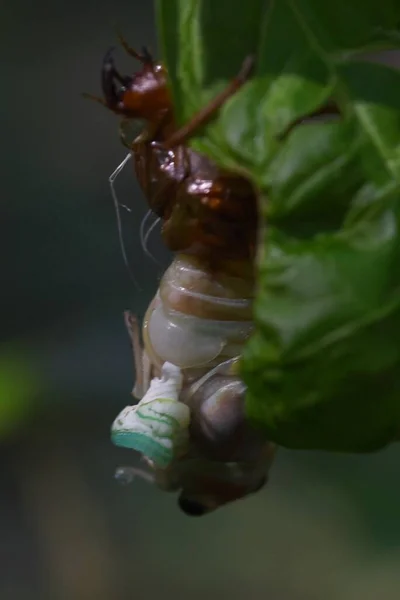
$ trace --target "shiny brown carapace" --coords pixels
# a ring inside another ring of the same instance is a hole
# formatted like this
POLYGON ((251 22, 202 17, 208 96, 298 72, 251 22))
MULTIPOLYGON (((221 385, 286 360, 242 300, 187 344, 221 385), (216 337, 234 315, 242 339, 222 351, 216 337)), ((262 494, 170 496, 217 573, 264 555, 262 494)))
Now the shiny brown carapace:
POLYGON ((123 118, 120 128, 122 141, 133 154, 136 174, 150 207, 162 220, 162 234, 164 242, 171 251, 192 254, 209 261, 216 268, 221 261, 231 260, 251 262, 255 254, 257 226, 257 200, 252 186, 244 177, 220 169, 211 161, 188 147, 187 140, 212 117, 222 105, 249 77, 253 63, 251 57, 246 58, 239 73, 217 97, 181 129, 176 126, 165 70, 161 64, 154 61, 146 48, 139 53, 132 49, 121 36, 120 41, 127 52, 139 62, 141 68, 131 76, 122 76, 115 66, 111 50, 107 52, 103 62, 101 81, 104 98, 94 98, 99 102, 123 118), (144 121, 142 133, 130 143, 123 132, 125 123, 136 119, 144 121))

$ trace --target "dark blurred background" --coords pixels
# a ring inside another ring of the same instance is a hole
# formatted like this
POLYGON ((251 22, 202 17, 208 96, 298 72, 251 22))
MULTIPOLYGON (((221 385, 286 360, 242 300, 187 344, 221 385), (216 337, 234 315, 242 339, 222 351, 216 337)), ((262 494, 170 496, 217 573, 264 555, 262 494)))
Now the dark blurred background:
MULTIPOLYGON (((146 257, 139 240, 139 225, 147 209, 129 164, 117 182, 119 199, 135 210, 123 213, 129 256, 140 290, 130 279, 121 257, 114 212, 107 179, 126 154, 119 142, 116 116, 79 96, 84 91, 98 93, 102 54, 115 42, 115 26, 119 26, 132 44, 157 49, 152 2, 129 0, 52 3, 15 1, 3 4, 2 50, 3 76, 1 121, 2 143, 1 262, 0 437, 2 466, 0 484, 0 600, 152 600, 160 597, 213 598, 288 600, 399 599, 400 591, 399 448, 363 457, 280 451, 269 484, 262 493, 195 521, 179 513, 174 495, 163 494, 140 480, 124 488, 113 479, 116 466, 133 462, 133 455, 110 444, 109 427, 119 410, 129 402, 133 376, 129 341, 124 328, 121 312, 129 306, 141 316, 169 259, 159 240, 159 229, 155 229, 148 247, 162 266, 146 257)), ((132 71, 132 61, 120 49, 116 55, 122 71, 132 71)))

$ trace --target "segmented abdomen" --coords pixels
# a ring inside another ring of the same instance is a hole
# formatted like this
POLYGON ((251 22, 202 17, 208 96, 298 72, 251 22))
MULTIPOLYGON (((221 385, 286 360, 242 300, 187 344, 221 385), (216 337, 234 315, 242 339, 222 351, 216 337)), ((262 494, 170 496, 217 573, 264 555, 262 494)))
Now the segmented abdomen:
POLYGON ((240 355, 244 344, 252 331, 253 280, 250 265, 236 262, 226 262, 216 271, 212 271, 206 263, 198 258, 186 255, 177 255, 161 280, 160 287, 147 312, 144 327, 145 348, 152 362, 159 368, 166 360, 190 372, 200 375, 227 359, 240 355))

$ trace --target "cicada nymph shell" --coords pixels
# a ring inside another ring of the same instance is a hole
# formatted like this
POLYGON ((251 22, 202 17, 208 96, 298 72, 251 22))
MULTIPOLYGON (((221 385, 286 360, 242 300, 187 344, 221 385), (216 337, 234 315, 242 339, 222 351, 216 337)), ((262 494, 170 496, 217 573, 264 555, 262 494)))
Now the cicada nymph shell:
MULTIPOLYGON (((199 515, 258 490, 266 481, 274 448, 251 427, 244 415, 245 387, 238 373, 238 361, 252 328, 252 304, 254 292, 254 264, 258 223, 257 198, 251 183, 242 175, 221 169, 211 160, 189 148, 188 141, 195 131, 205 125, 230 97, 242 87, 251 75, 254 64, 254 56, 245 57, 238 73, 216 97, 181 128, 177 128, 165 67, 154 60, 146 49, 139 53, 120 36, 122 47, 142 66, 130 76, 120 74, 109 51, 104 58, 101 77, 103 98, 93 98, 122 118, 121 139, 132 155, 136 176, 151 209, 162 222, 161 235, 167 247, 178 254, 165 274, 145 317, 143 329, 144 350, 140 345, 136 321, 127 318, 135 355, 136 383, 133 394, 140 403, 123 409, 112 426, 112 439, 118 445, 135 450, 143 455, 149 470, 145 475, 164 490, 180 490, 179 505, 186 514, 199 515), (144 120, 144 128, 137 138, 129 141, 123 125, 137 120, 144 120)), ((138 470, 119 471, 119 476, 126 480, 138 470)), ((115 173, 126 163, 128 156, 115 173)))

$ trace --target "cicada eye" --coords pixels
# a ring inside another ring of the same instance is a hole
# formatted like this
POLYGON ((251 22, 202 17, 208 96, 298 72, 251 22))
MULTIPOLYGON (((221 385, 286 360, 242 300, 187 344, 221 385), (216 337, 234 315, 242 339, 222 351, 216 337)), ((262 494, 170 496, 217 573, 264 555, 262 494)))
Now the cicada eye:
POLYGON ((178 504, 181 510, 188 516, 202 516, 208 512, 209 512, 209 509, 201 503, 195 500, 192 500, 181 495, 178 499, 178 504))

